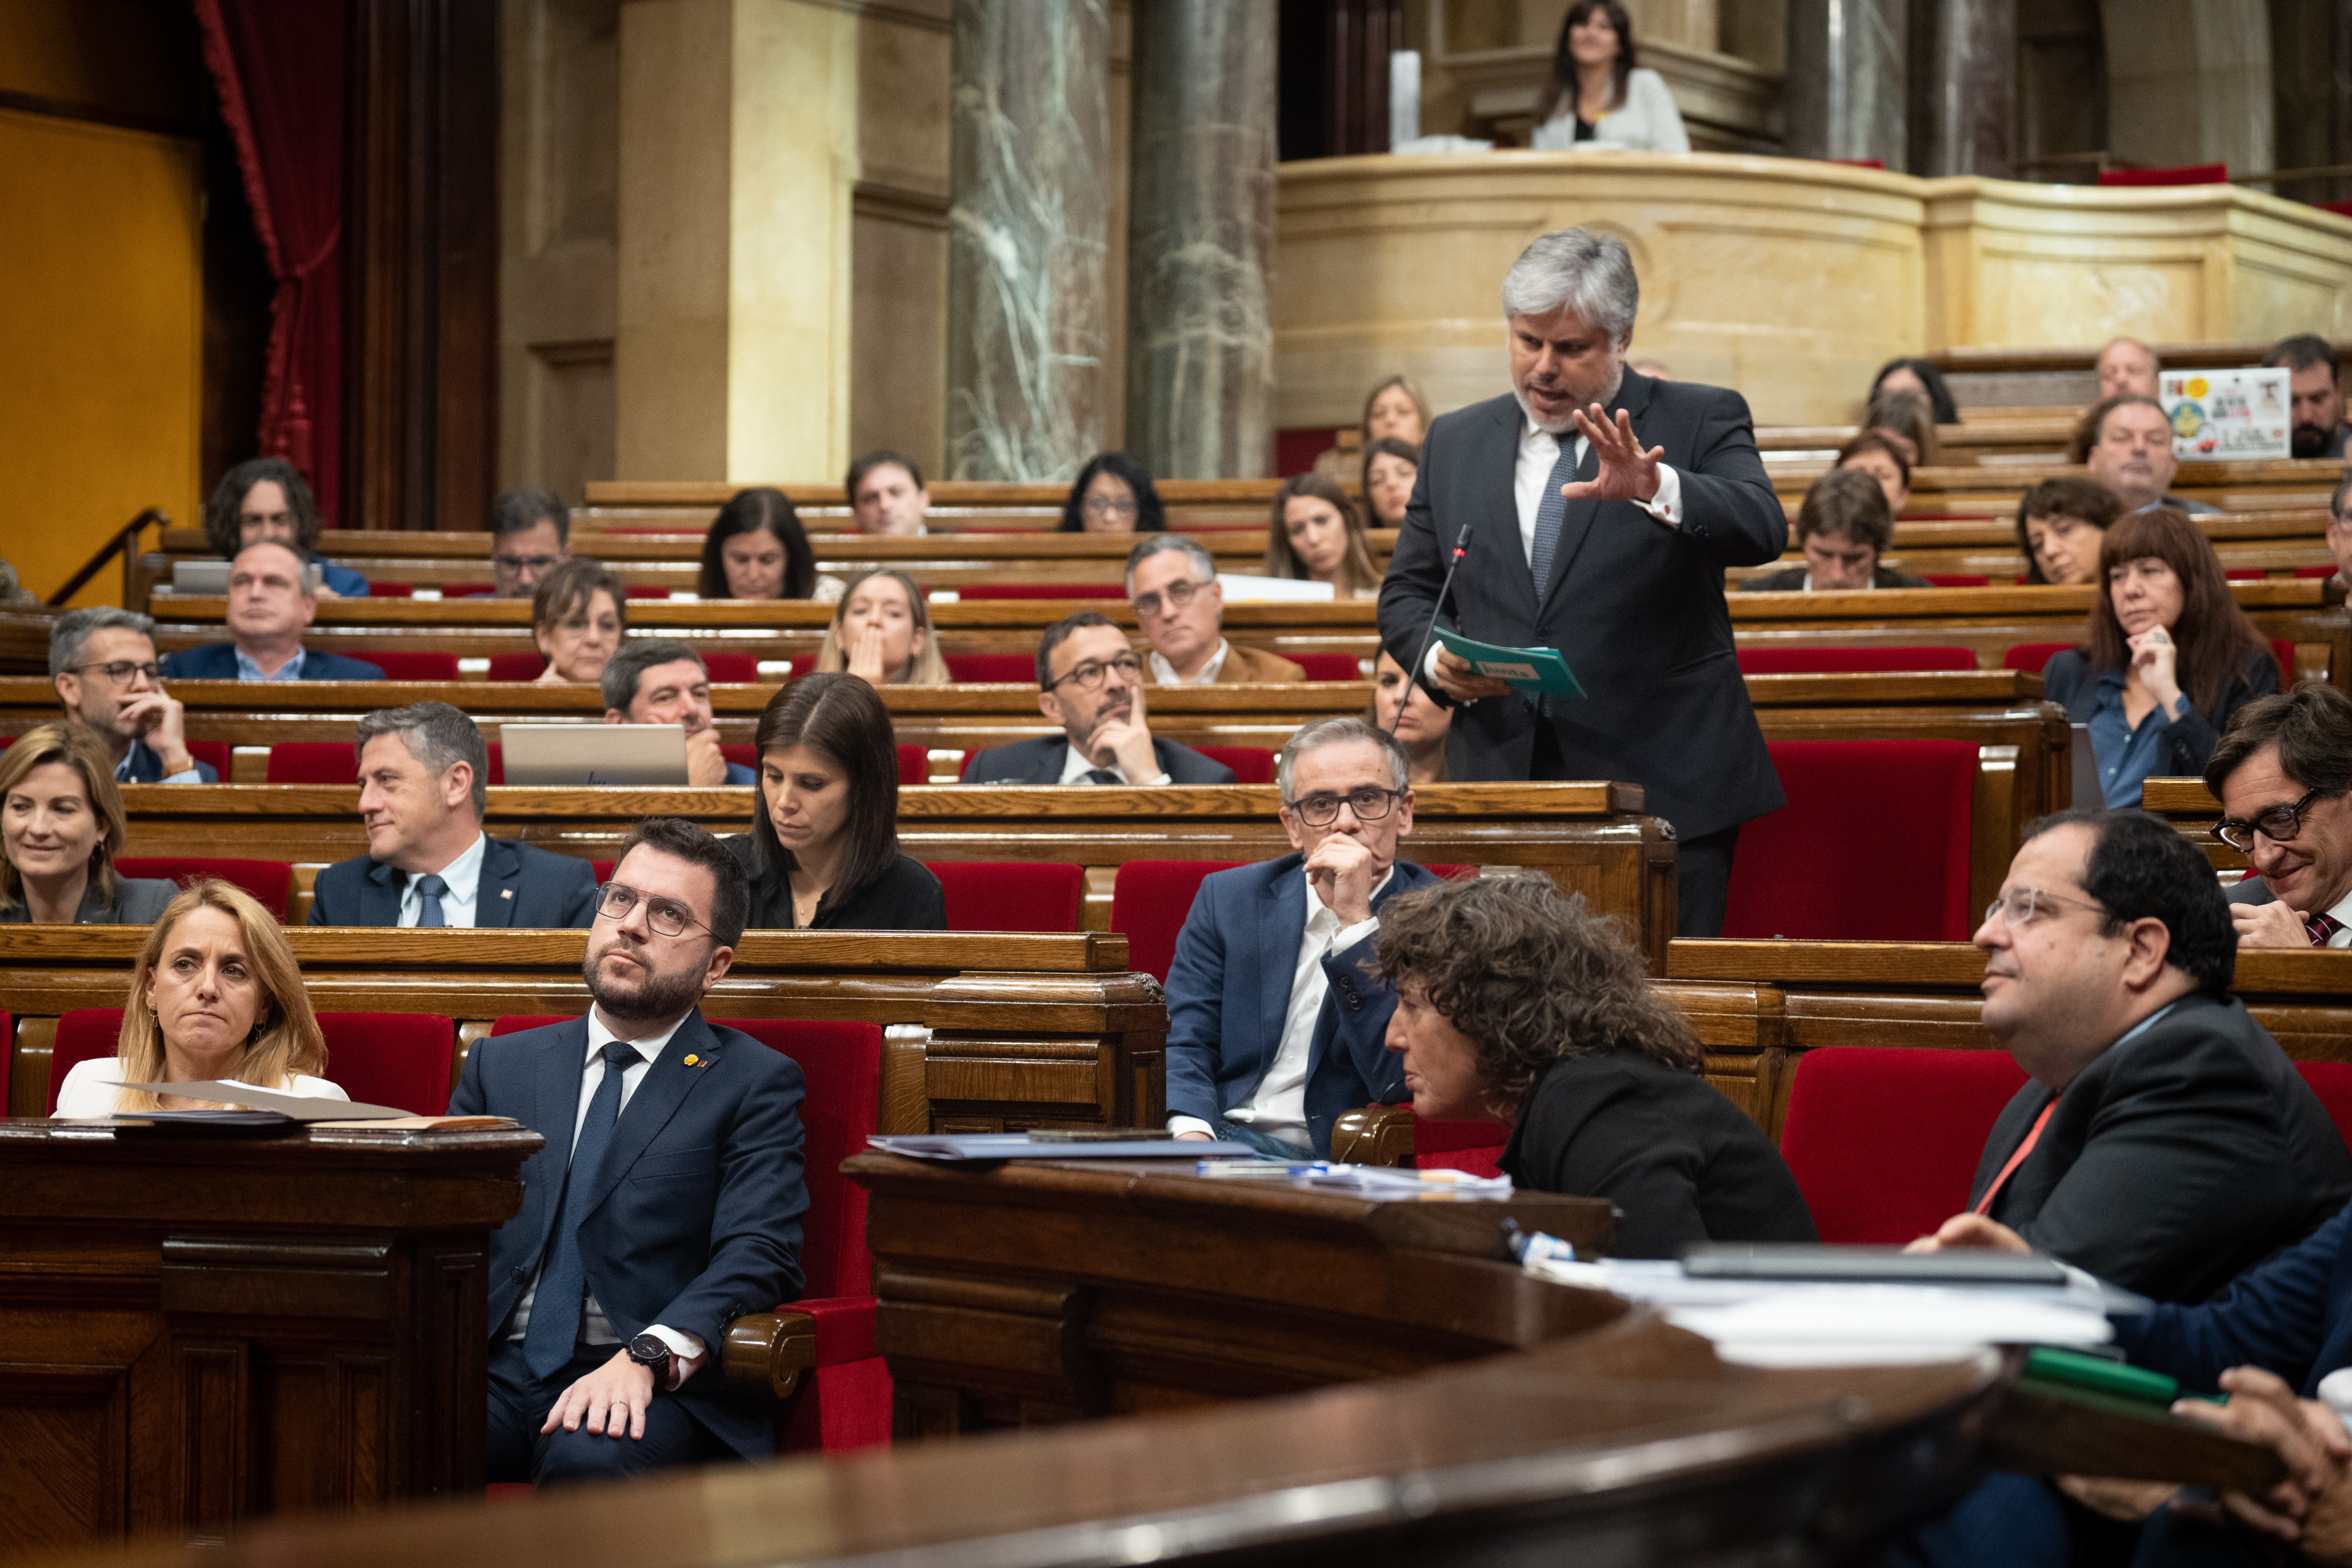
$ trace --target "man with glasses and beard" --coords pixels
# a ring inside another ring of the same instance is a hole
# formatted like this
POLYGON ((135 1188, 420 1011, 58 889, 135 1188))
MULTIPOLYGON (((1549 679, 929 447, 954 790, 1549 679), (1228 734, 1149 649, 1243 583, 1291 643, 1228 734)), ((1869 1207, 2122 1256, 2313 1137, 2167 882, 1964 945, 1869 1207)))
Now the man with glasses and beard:
POLYGON ((543 1135, 547 1145, 525 1165, 523 1208, 491 1239, 488 1472, 491 1481, 573 1482, 773 1450, 768 1412, 729 1396, 710 1365, 730 1321, 795 1297, 800 1289, 803 1075, 792 1061, 742 1033, 707 1023, 698 1001, 729 970, 749 907, 743 870, 716 838, 680 819, 654 818, 636 827, 599 897, 583 973, 594 1005, 583 1018, 476 1043, 467 1056, 450 1113, 508 1116, 543 1135))
POLYGON ((1396 857, 1397 841, 1412 830, 1412 800, 1406 754, 1392 737, 1351 716, 1318 720, 1297 731, 1277 758, 1282 821, 1295 852, 1267 863, 1217 872, 1205 878, 1178 938, 1168 982, 1167 1124, 1175 1137, 1238 1140, 1277 1158, 1328 1157, 1335 1118, 1373 1101, 1394 1104, 1409 1099, 1400 1059, 1384 1046, 1395 998, 1364 967, 1379 927, 1379 909, 1392 894, 1435 882, 1433 873, 1396 857))
POLYGON ((1234 770, 1181 744, 1152 737, 1148 727, 1142 666, 1122 630, 1097 612, 1079 612, 1045 629, 1036 656, 1041 711, 1065 731, 981 751, 966 765, 966 782, 1043 785, 1191 785, 1235 783, 1234 770))
POLYGON ((2262 360, 2263 368, 2286 368, 2290 370, 2291 454, 2294 458, 2346 458, 2352 430, 2346 425, 2344 401, 2339 383, 2339 369, 2334 346, 2319 335, 2307 333, 2289 337, 2273 345, 2262 360))

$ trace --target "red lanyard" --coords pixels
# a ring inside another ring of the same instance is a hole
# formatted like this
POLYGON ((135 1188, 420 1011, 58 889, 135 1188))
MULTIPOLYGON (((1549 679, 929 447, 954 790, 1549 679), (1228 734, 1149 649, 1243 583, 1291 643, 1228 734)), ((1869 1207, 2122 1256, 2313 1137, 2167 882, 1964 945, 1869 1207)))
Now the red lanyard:
POLYGON ((2033 1149, 2057 1103, 2054 1096, 2036 1120, 2026 1137, 2010 1158, 1970 1212, 1980 1216, 1986 1215, 2008 1179, 2033 1149))

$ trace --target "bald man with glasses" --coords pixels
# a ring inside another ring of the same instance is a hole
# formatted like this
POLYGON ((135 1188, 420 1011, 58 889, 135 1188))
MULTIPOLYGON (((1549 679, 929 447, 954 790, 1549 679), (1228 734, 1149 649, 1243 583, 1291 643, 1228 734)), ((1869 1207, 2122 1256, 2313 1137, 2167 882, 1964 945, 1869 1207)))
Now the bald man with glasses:
POLYGON ((1036 657, 1041 712, 1064 731, 981 751, 969 762, 963 777, 968 783, 1133 786, 1233 784, 1237 778, 1231 768, 1180 743, 1151 736, 1148 726, 1142 665, 1122 629, 1097 612, 1079 612, 1046 628, 1036 657))

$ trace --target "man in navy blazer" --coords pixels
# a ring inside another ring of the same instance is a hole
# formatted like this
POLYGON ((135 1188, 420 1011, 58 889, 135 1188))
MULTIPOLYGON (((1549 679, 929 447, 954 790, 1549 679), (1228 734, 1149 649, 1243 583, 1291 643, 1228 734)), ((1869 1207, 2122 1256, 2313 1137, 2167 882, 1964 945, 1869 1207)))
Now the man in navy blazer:
POLYGON ((452 1114, 505 1115, 542 1134, 547 1145, 524 1165, 522 1210, 491 1236, 488 1315, 491 1334, 487 1445, 488 1479, 542 1484, 603 1479, 735 1454, 752 1458, 773 1451, 771 1414, 728 1393, 711 1364, 734 1318, 772 1309, 801 1291, 801 1220, 809 1207, 803 1177, 802 1072, 792 1061, 743 1033, 706 1022, 698 1001, 729 969, 749 906, 740 864, 709 833, 678 819, 646 820, 628 839, 591 932, 583 972, 594 1005, 584 1018, 476 1043, 449 1104, 452 1114))
POLYGON ((1120 628, 1097 612, 1079 612, 1047 628, 1041 639, 1037 661, 1041 711, 1064 727, 1064 735, 1034 738, 981 751, 967 764, 963 778, 970 783, 1011 783, 1034 785, 1183 785, 1235 783, 1234 770, 1181 744, 1153 737, 1148 728, 1142 666, 1120 628))
POLYGON ((1411 832, 1412 803, 1406 755, 1391 737, 1355 717, 1334 717, 1304 726, 1285 747, 1277 764, 1284 827, 1297 852, 1265 864, 1224 870, 1204 879, 1179 937, 1168 980, 1167 1124, 1176 1137, 1236 1139, 1277 1157, 1328 1156, 1333 1124, 1348 1109, 1409 1099, 1398 1057, 1384 1048, 1394 993, 1364 973, 1381 904, 1395 894, 1436 881, 1430 872, 1395 857, 1397 841, 1411 832))
POLYGON ((357 726, 362 814, 371 844, 369 853, 327 867, 316 879, 309 925, 343 926, 585 928, 591 925, 595 899, 594 868, 587 861, 516 842, 488 840, 481 828, 486 808, 487 747, 473 719, 447 703, 424 703, 368 713, 357 726))
POLYGON ((273 682, 300 680, 383 681, 383 671, 373 664, 302 647, 299 637, 315 617, 318 598, 304 587, 305 559, 293 546, 278 538, 263 538, 244 548, 231 562, 226 618, 230 641, 205 644, 169 655, 161 665, 164 676, 176 679, 273 682))

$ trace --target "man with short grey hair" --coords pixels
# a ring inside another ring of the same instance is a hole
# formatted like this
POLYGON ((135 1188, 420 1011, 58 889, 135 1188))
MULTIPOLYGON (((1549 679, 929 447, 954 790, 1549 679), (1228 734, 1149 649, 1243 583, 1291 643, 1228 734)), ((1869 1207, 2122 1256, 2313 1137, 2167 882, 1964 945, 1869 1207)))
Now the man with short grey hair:
POLYGON ((119 608, 100 606, 69 612, 53 625, 49 647, 49 674, 69 720, 90 730, 107 746, 118 783, 217 783, 216 768, 192 757, 185 740, 184 706, 163 689, 153 638, 153 622, 149 617, 119 608))
POLYGON ((1502 284, 1512 392, 1433 422, 1378 610, 1382 647, 1455 713, 1448 741, 1448 777, 1454 780, 1608 779, 1643 786, 1649 812, 1673 823, 1677 840, 1680 935, 1718 935, 1738 825, 1785 802, 1738 669, 1723 589, 1725 568, 1770 562, 1787 548, 1788 522, 1758 455, 1747 403, 1731 390, 1648 378, 1625 368, 1640 295, 1624 243, 1598 230, 1576 228, 1542 235, 1527 246, 1502 284), (1489 644, 1557 649, 1582 685, 1583 697, 1525 697, 1424 638, 1434 620, 1489 644), (1448 604, 1438 603, 1448 563, 1460 555, 1448 604))
POLYGON ((1301 682, 1306 678, 1302 666, 1265 651, 1229 643, 1222 635, 1223 599, 1213 556, 1194 539, 1162 531, 1146 535, 1129 556, 1124 575, 1129 596, 1150 650, 1150 665, 1155 684, 1176 685, 1301 682))
POLYGON ((1366 977, 1380 906, 1398 893, 1433 883, 1433 873, 1396 857, 1397 841, 1412 830, 1412 801, 1407 758, 1399 742, 1358 717, 1317 720, 1296 732, 1277 758, 1281 820, 1296 852, 1265 863, 1216 872, 1203 880, 1178 940, 1168 979, 1167 1125, 1177 1137, 1242 1141, 1276 1157, 1327 1156, 1336 1117, 1374 1101, 1392 1104, 1410 1098, 1399 1061, 1383 1043, 1394 994, 1366 977))
POLYGON ((370 852, 327 868, 317 876, 309 925, 372 926, 587 928, 594 916, 595 878, 590 862, 516 842, 488 840, 481 829, 487 807, 488 751, 478 728, 470 717, 449 704, 430 702, 368 713, 357 725, 357 761, 361 782, 360 807, 370 852))

